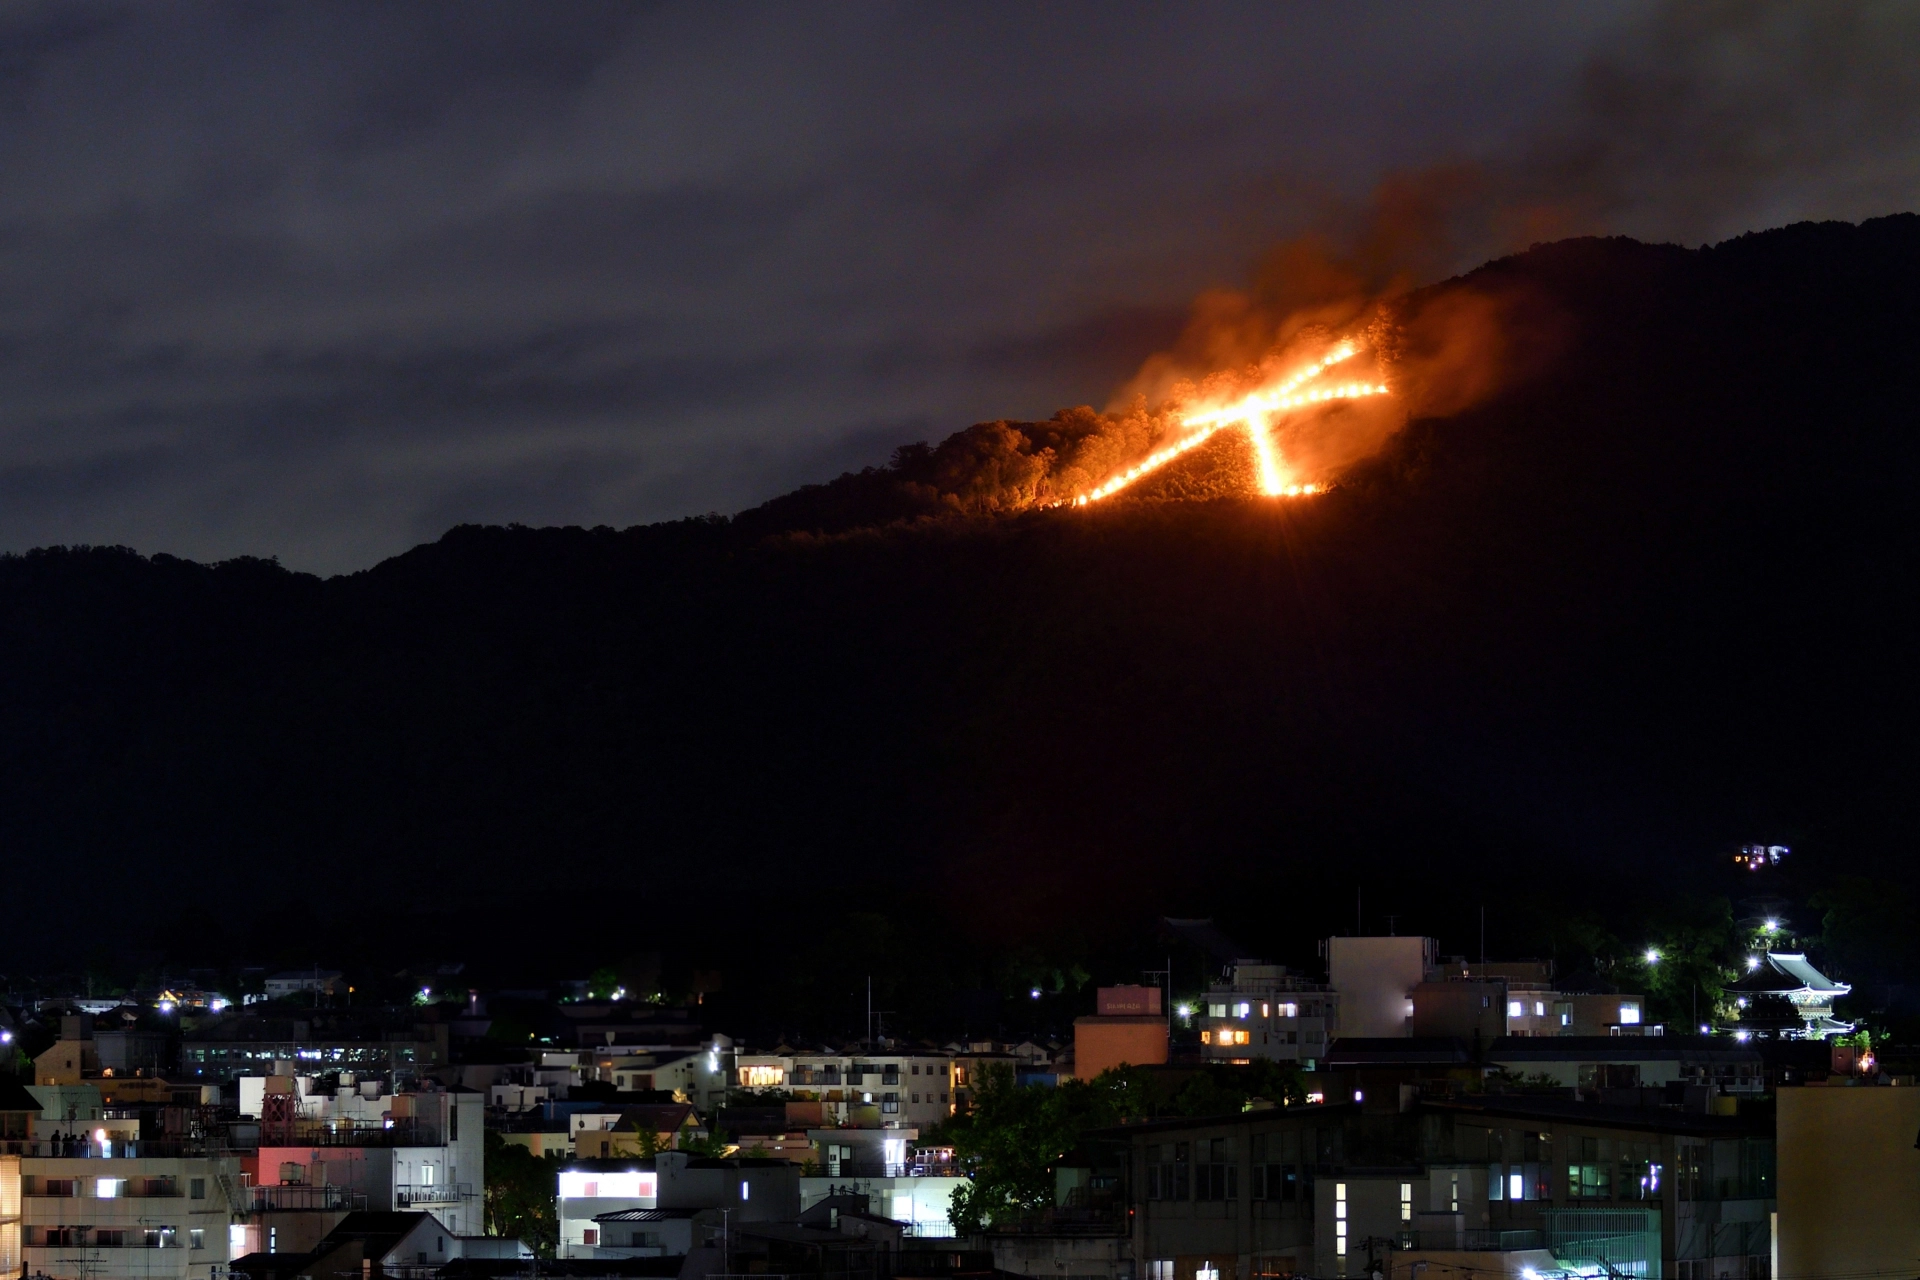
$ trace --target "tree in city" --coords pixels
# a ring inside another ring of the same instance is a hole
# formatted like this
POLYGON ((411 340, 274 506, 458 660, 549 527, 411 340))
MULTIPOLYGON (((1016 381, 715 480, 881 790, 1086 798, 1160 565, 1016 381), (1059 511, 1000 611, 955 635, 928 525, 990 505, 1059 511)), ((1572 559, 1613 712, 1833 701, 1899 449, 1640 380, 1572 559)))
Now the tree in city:
POLYGON ((963 1233, 1035 1217, 1054 1207, 1056 1171, 1062 1158, 1077 1149, 1087 1133, 1134 1119, 1160 1115, 1200 1116, 1237 1114, 1261 1103, 1285 1106, 1305 1101, 1305 1091, 1296 1066, 1263 1059, 1247 1065, 1211 1064, 1171 1081, 1127 1065, 1110 1069, 1091 1081, 1067 1080, 1053 1087, 1016 1085, 1013 1070, 1002 1063, 983 1069, 970 1109, 928 1135, 928 1141, 951 1143, 968 1168, 968 1181, 954 1192, 950 1219, 963 1233))
POLYGON ((558 1235, 555 1203, 560 1157, 535 1155, 527 1146, 509 1142, 498 1132, 489 1128, 485 1135, 485 1218, 488 1235, 521 1239, 540 1258, 553 1258, 558 1235))

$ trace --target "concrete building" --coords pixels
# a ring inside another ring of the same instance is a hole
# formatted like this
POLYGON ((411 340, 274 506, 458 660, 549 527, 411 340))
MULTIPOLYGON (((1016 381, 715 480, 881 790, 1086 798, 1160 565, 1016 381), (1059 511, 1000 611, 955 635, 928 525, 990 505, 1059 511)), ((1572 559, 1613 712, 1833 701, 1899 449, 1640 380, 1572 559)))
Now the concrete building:
POLYGON ((1631 1106, 1653 1101, 1642 1093, 1681 1090, 1674 1100, 1679 1103, 1689 1090, 1698 1091, 1696 1100, 1717 1097, 1757 1097, 1767 1091, 1767 1072, 1759 1050, 1723 1037, 1667 1036, 1600 1036, 1580 1037, 1519 1037, 1493 1042, 1487 1046, 1484 1060, 1517 1076, 1542 1077, 1591 1101, 1618 1101, 1631 1106))
POLYGON ((1485 1043, 1504 1038, 1563 1036, 1658 1035, 1663 1029, 1646 1023, 1646 1001, 1641 994, 1589 989, 1563 990, 1554 981, 1551 963, 1540 961, 1471 963, 1457 955, 1428 968, 1424 980, 1411 991, 1411 1033, 1418 1038, 1448 1036, 1485 1043))
POLYGON ((1768 1117, 1606 1106, 1514 1094, 1448 1102, 1369 1091, 1365 1100, 1135 1125, 1096 1136, 1113 1151, 1095 1157, 1130 1197, 1110 1225, 1130 1238, 1130 1255, 1144 1280, 1189 1280, 1213 1270, 1223 1280, 1289 1275, 1356 1276, 1423 1260, 1447 1274, 1522 1275, 1526 1269, 1698 1280, 1769 1275, 1774 1146, 1768 1117))
POLYGON ((944 1053, 875 1050, 844 1054, 824 1051, 812 1053, 737 1054, 734 1067, 737 1088, 785 1088, 798 1100, 821 1103, 828 1122, 852 1123, 870 1112, 879 1128, 931 1127, 953 1112, 953 1059, 944 1053))
POLYGON ((281 1070, 307 1072, 338 1070, 365 1074, 419 1078, 449 1061, 449 1026, 444 1022, 427 1022, 400 1015, 368 1010, 331 1011, 302 1009, 299 1016, 271 1005, 231 1011, 208 1019, 182 1037, 181 1074, 194 1080, 218 1082, 281 1070))
MULTIPOLYGON (((470 1090, 391 1093, 381 1081, 342 1083, 327 1092, 316 1077, 243 1077, 240 1081, 240 1113, 260 1120, 260 1141, 253 1178, 256 1186, 335 1188, 345 1197, 340 1206, 387 1212, 427 1211, 456 1235, 484 1234, 484 1097, 470 1090)), ((249 1239, 250 1250, 267 1250, 269 1241, 249 1239)))
POLYGON ((1414 1011, 1411 993, 1423 982, 1437 955, 1437 943, 1425 937, 1390 936, 1386 937, 1335 937, 1327 940, 1328 984, 1338 995, 1338 1010, 1334 1034, 1340 1037, 1381 1038, 1409 1035, 1414 1011))
POLYGON ((0 1131, 8 1134, 0 1161, 0 1275, 28 1273, 66 1280, 206 1280, 226 1269, 235 1242, 228 1227, 239 1207, 233 1202, 240 1164, 207 1135, 144 1139, 138 1116, 107 1116, 95 1085, 9 1086, 0 1092, 0 1131))
POLYGON ((1285 967, 1244 960, 1233 967, 1227 981, 1209 989, 1198 1022, 1203 1054, 1212 1061, 1247 1062, 1257 1058, 1310 1063, 1325 1056, 1338 1015, 1339 998, 1330 987, 1290 974, 1285 967))
POLYGON ((724 1208, 731 1223, 794 1223, 800 1213, 799 1170, 789 1163, 773 1161, 698 1159, 681 1152, 664 1152, 648 1159, 574 1160, 559 1173, 556 1199, 559 1233, 557 1256, 563 1259, 656 1256, 667 1253, 670 1245, 686 1248, 692 1243, 692 1226, 679 1227, 712 1210, 715 1223, 724 1208))
POLYGON ((736 1055, 730 1038, 717 1035, 699 1047, 631 1052, 616 1046, 591 1056, 593 1075, 623 1092, 661 1092, 671 1094, 675 1099, 708 1110, 723 1104, 737 1074, 736 1055))
POLYGON ((1830 1084, 1832 1085, 1782 1088, 1777 1091, 1777 1132, 1779 1167, 1777 1276, 1909 1274, 1920 1257, 1920 1088, 1830 1084))
POLYGON ((286 999, 298 995, 306 995, 329 998, 337 994, 344 995, 347 988, 341 971, 315 969, 293 970, 271 974, 264 979, 264 992, 268 1000, 286 999))
POLYGON ((906 1235, 947 1239, 955 1234, 949 1217, 953 1191, 964 1181, 951 1148, 922 1148, 915 1143, 919 1133, 912 1129, 815 1129, 806 1134, 813 1147, 801 1170, 800 1197, 802 1212, 811 1212, 828 1203, 846 1205, 845 1197, 860 1197, 874 1214, 903 1224, 906 1235))
POLYGON ((1074 1076, 1089 1081, 1109 1069, 1124 1065, 1156 1065, 1168 1062, 1168 1024, 1160 988, 1137 986, 1098 988, 1095 1015, 1076 1018, 1073 1051, 1074 1076))

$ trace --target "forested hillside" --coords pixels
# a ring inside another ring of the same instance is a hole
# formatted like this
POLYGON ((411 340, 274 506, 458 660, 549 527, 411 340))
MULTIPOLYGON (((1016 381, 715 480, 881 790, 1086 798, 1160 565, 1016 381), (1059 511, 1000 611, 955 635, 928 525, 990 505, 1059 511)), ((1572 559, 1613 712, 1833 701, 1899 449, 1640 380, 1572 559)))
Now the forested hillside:
POLYGON ((1350 925, 1357 886, 1369 920, 1469 947, 1483 901, 1496 947, 1548 948, 1558 914, 1636 910, 1664 894, 1713 890, 1736 843, 1791 843, 1803 887, 1864 874, 1896 894, 1915 880, 1917 698, 1914 351, 1920 347, 1920 218, 1791 227, 1697 251, 1597 239, 1544 246, 1420 294, 1409 308, 1471 293, 1519 298, 1533 358, 1466 410, 1418 416, 1324 497, 1286 502, 1215 495, 1203 462, 1132 499, 1075 511, 1040 505, 1067 465, 1127 422, 1084 411, 984 427, 734 517, 618 530, 465 528, 359 574, 320 582, 258 560, 209 566, 109 549, 44 550, 0 560, 0 840, 15 889, 8 949, 157 954, 364 934, 392 952, 477 955, 527 930, 584 964, 623 930, 688 950, 734 936, 791 959, 780 981, 828 983, 857 948, 834 932, 849 912, 886 917, 896 954, 1001 942, 1034 959, 1095 954, 1157 912, 1212 914, 1276 957, 1311 961, 1316 933, 1350 925), (187 931, 147 923, 212 884, 222 907, 187 931))

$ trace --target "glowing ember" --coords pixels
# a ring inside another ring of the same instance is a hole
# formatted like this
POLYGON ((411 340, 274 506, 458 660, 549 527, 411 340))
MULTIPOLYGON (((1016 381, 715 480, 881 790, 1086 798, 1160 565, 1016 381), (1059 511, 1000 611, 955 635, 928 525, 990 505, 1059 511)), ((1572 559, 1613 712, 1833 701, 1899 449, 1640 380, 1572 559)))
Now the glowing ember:
POLYGON ((1227 426, 1245 426, 1255 455, 1257 487, 1268 496, 1308 496, 1321 492, 1322 485, 1288 483, 1270 429, 1271 416, 1320 403, 1389 394, 1385 384, 1351 382, 1309 390, 1299 389, 1331 367, 1355 356, 1360 349, 1352 341, 1343 341, 1321 359, 1273 386, 1248 395, 1232 404, 1183 419, 1182 425, 1198 429, 1074 500, 1078 507, 1110 496, 1201 444, 1227 426))

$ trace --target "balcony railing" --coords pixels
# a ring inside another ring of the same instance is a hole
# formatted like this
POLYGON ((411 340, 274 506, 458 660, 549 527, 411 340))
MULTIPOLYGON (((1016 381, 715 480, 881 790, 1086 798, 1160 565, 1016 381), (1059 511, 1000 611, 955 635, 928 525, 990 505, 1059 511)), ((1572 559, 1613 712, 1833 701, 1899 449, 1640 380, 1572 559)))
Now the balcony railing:
POLYGON ((219 1138, 159 1138, 111 1139, 104 1143, 89 1139, 35 1140, 0 1140, 0 1155, 15 1155, 38 1158, 73 1159, 125 1159, 198 1157, 225 1153, 232 1149, 219 1138))
POLYGON ((344 1187, 294 1184, 246 1186, 240 1189, 240 1211, 250 1213, 293 1211, 331 1211, 347 1207, 348 1189, 344 1187))
POLYGON ((914 1159, 899 1162, 842 1159, 828 1162, 825 1176, 854 1178, 899 1177, 959 1177, 962 1171, 958 1162, 914 1159))
POLYGON ((1543 1248, 1543 1235, 1539 1230, 1521 1229, 1497 1230, 1480 1228, 1456 1230, 1441 1228, 1419 1230, 1411 1233, 1411 1247, 1426 1250, 1485 1252, 1508 1252, 1543 1248))
POLYGON ((298 1122, 290 1126, 262 1123, 260 1145, 264 1147, 282 1146, 299 1147, 362 1147, 435 1146, 444 1145, 439 1127, 423 1122, 402 1120, 386 1125, 321 1124, 298 1122))
POLYGON ((58 1250, 67 1251, 109 1249, 184 1249, 190 1246, 184 1232, 174 1232, 156 1239, 144 1233, 128 1233, 119 1239, 101 1239, 96 1232, 81 1240, 49 1241, 45 1239, 29 1239, 23 1247, 27 1249, 58 1250))
POLYGON ((395 1187, 395 1205, 403 1209, 413 1205, 444 1204, 455 1203, 474 1198, 473 1184, 462 1182, 431 1185, 418 1185, 400 1184, 395 1187))

